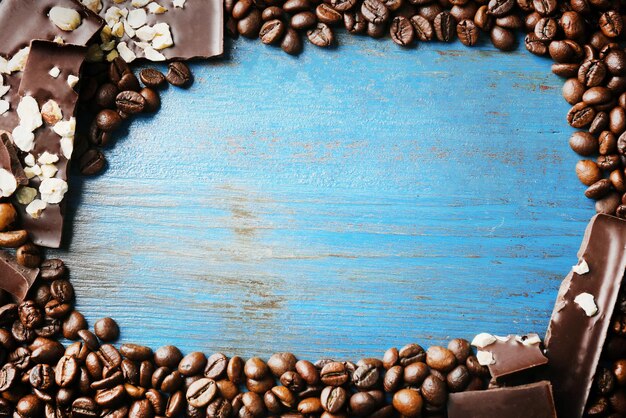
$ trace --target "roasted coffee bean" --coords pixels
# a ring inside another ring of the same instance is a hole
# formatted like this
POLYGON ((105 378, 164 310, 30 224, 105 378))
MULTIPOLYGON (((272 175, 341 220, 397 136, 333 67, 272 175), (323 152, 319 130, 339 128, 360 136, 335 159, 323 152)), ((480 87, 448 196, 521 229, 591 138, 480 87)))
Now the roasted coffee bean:
POLYGON ((313 12, 309 11, 304 11, 293 15, 290 20, 291 27, 297 30, 305 30, 310 28, 314 26, 317 22, 317 17, 313 12))
POLYGON ((217 392, 217 387, 214 380, 206 378, 203 378, 190 385, 190 386, 186 393, 186 397, 188 404, 196 408, 206 407, 214 398, 217 392))
POLYGON ((67 302, 71 302, 74 298, 74 288, 68 280, 63 279, 59 279, 52 282, 50 286, 51 295, 54 299, 58 300, 63 303, 67 302))
POLYGON ((135 344, 129 344, 127 343, 120 346, 120 353, 126 358, 133 361, 142 361, 150 359, 154 356, 151 348, 135 344))
POLYGON ((434 31, 436 36, 439 41, 445 42, 449 42, 453 41, 456 33, 456 27, 457 25, 456 20, 449 12, 445 11, 440 13, 435 17, 433 21, 434 31))
POLYGON ((412 363, 419 362, 424 362, 426 357, 426 353, 422 347, 417 344, 408 344, 400 349, 398 353, 400 366, 401 365, 405 367, 412 363))
POLYGON ((609 115, 605 112, 602 111, 597 113, 588 130, 590 134, 597 135, 603 131, 609 128, 610 120, 609 115))
POLYGON ((261 13, 256 9, 252 9, 249 14, 237 22, 237 29, 240 35, 249 38, 255 38, 258 36, 262 23, 261 13))
POLYGON ((43 416, 44 412, 44 404, 36 395, 30 394, 21 398, 17 404, 16 408, 16 412, 15 416, 22 418, 37 418, 43 416))
POLYGON ((103 362, 104 365, 110 369, 114 369, 120 366, 122 359, 120 354, 114 346, 110 344, 102 344, 98 350, 98 354, 103 362))
POLYGON ((564 84, 562 89, 562 93, 564 98, 569 104, 574 105, 582 100, 582 98, 585 92, 585 88, 581 82, 576 78, 569 78, 564 84))
MULTIPOLYGON (((62 328, 63 336, 68 339, 74 340, 78 338, 78 333, 79 331, 87 328, 87 323, 85 318, 80 312, 76 311, 72 311, 67 317, 63 323, 62 328)), ((53 300, 46 305, 46 312, 49 316, 50 314, 48 307, 51 303, 57 303, 61 306, 67 306, 70 310, 71 308, 69 304, 62 304, 55 300, 53 300)))
POLYGON ((18 305, 18 313, 20 321, 25 327, 29 329, 33 329, 37 327, 43 323, 44 319, 44 314, 39 308, 33 300, 27 300, 18 305))
POLYGON ((603 131, 598 138, 598 145, 599 143, 598 152, 602 155, 613 154, 617 152, 617 138, 612 132, 608 131, 603 131))
POLYGON ((339 362, 330 362, 323 367, 320 373, 321 382, 328 386, 341 386, 345 384, 349 379, 349 375, 344 364, 339 362))
POLYGON ((577 77, 578 71, 580 66, 577 64, 562 64, 556 63, 551 66, 551 71, 555 74, 561 77, 566 78, 577 77))
POLYGON ((447 387, 450 392, 461 392, 466 388, 470 381, 471 377, 465 365, 459 365, 449 372, 446 378, 447 387))
MULTIPOLYGON (((531 32, 526 35, 524 42, 527 50, 535 55, 541 56, 545 55, 548 51, 548 47, 546 46, 545 42, 539 39, 535 34, 531 32)), ((578 100, 569 104, 575 104, 578 100)))
POLYGON ((355 387, 360 390, 368 390, 374 388, 378 383, 380 376, 378 369, 372 365, 368 364, 364 364, 359 366, 352 375, 352 381, 355 387))
POLYGON ((122 120, 118 113, 114 110, 108 109, 104 109, 99 112, 96 117, 95 122, 95 126, 101 131, 106 132, 110 132, 118 129, 122 122, 122 120))
POLYGON ((601 14, 599 19, 598 24, 601 30, 604 35, 610 38, 614 38, 619 36, 622 32, 623 26, 623 22, 622 17, 617 11, 611 10, 601 14))
POLYGON ((584 36, 585 30, 584 20, 578 12, 574 11, 565 11, 561 16, 559 23, 563 30, 564 34, 567 39, 580 39, 584 36))
POLYGON ((285 34, 281 43, 281 48, 287 53, 291 55, 296 55, 300 53, 302 49, 302 43, 301 38, 298 32, 291 28, 288 28, 285 32, 285 34))
POLYGON ((357 0, 328 0, 327 2, 336 10, 341 13, 345 13, 349 11, 357 4, 357 0))
POLYGON ((143 111, 149 113, 156 112, 160 108, 161 104, 159 93, 153 89, 147 87, 140 90, 139 94, 144 98, 145 104, 143 111))
POLYGON ((472 354, 471 345, 466 339, 456 338, 451 340, 448 344, 447 348, 452 352, 456 359, 458 364, 464 364, 469 356, 472 354))
POLYGON ((357 392, 350 397, 349 401, 349 405, 350 411, 354 416, 361 417, 366 416, 372 413, 376 409, 377 405, 376 399, 368 392, 357 392))
MULTIPOLYGON (((91 144, 101 147, 106 146, 110 142, 112 138, 112 134, 99 128, 97 120, 94 120, 90 126, 88 135, 88 139, 91 144)), ((113 118, 119 118, 120 125, 122 121, 118 113, 114 112, 116 116, 113 116, 113 118)))
POLYGON ((106 159, 104 155, 100 150, 94 148, 90 149, 81 156, 79 163, 79 168, 82 175, 90 176, 98 174, 102 172, 106 166, 106 159))
POLYGON ((143 399, 139 400, 133 402, 130 407, 128 414, 128 418, 154 418, 154 412, 151 403, 147 399, 143 399))
POLYGON ((0 306, 0 325, 7 325, 11 324, 18 318, 18 314, 17 309, 18 305, 14 303, 10 303, 0 306))
POLYGON ((478 8, 473 18, 475 23, 477 27, 486 32, 490 30, 494 23, 493 16, 489 12, 487 5, 483 5, 478 8))
POLYGON ((420 386, 424 380, 429 374, 430 372, 429 368, 426 363, 422 362, 416 362, 408 365, 404 368, 403 373, 403 381, 408 385, 415 387, 420 386))
POLYGON ((396 365, 388 369, 384 376, 383 383, 383 387, 386 392, 394 392, 399 389, 403 382, 403 377, 404 371, 402 366, 396 365))
POLYGON ((315 12, 316 16, 319 21, 328 25, 332 25, 339 24, 343 19, 342 14, 336 10, 331 6, 325 3, 321 3, 316 7, 315 12))
POLYGON ((441 380, 437 377, 430 375, 424 381, 421 386, 421 394, 425 401, 429 404, 436 406, 443 406, 446 402, 448 393, 447 388, 445 382, 441 380))
POLYGON ((117 323, 111 318, 106 317, 99 320, 94 324, 94 333, 101 341, 106 342, 111 342, 117 340, 120 331, 117 323))
POLYGON ((567 115, 567 120, 570 125, 575 128, 583 128, 591 123, 596 114, 595 110, 584 102, 579 102, 571 108, 567 115))
MULTIPOLYGON (((186 86, 190 84, 192 80, 192 75, 190 70, 188 66, 184 62, 178 61, 173 61, 168 66, 168 71, 166 75, 166 79, 170 84, 178 87, 182 87, 186 86)), ((257 34, 260 27, 260 15, 257 9, 251 13, 246 19, 252 19, 251 15, 257 16, 258 21, 257 26, 252 37, 256 37, 257 34)), ((245 19, 238 22, 241 24, 245 19)), ((243 32, 242 35, 246 36, 243 32)))
POLYGON ((600 169, 609 172, 619 168, 620 164, 620 159, 618 155, 602 155, 597 157, 597 164, 600 169))
POLYGON ((573 151, 582 156, 589 156, 594 154, 598 152, 598 141, 595 136, 587 132, 583 131, 577 131, 572 134, 569 140, 569 144, 573 151))
POLYGON ((119 406, 124 400, 126 396, 126 392, 123 385, 118 385, 111 388, 97 391, 94 399, 97 404, 102 408, 113 408, 119 406))
POLYGON ((364 0, 361 6, 361 12, 367 21, 371 23, 377 24, 381 24, 386 22, 389 18, 389 11, 385 5, 381 1, 377 0, 364 0))
POLYGON ((585 185, 590 186, 601 179, 602 175, 601 171, 596 162, 588 160, 582 160, 577 163, 576 168, 576 173, 580 181, 585 185))
POLYGON ((79 374, 79 366, 75 358, 70 356, 63 356, 59 361, 56 367, 55 374, 55 380, 57 385, 62 388, 71 386, 77 379, 79 374))
POLYGON ((177 369, 178 365, 182 359, 183 355, 177 347, 170 345, 166 345, 156 350, 154 354, 154 361, 157 367, 166 367, 170 369, 177 369))
POLYGON ((309 0, 287 0, 283 5, 283 9, 286 13, 293 14, 312 9, 311 8, 311 4, 309 0))
POLYGON ((111 63, 109 67, 109 78, 113 83, 118 84, 121 80, 124 75, 132 72, 130 68, 126 62, 120 57, 116 57, 111 63))
POLYGON ((262 43, 267 44, 274 44, 281 41, 285 31, 285 25, 282 21, 278 19, 274 19, 264 23, 260 30, 259 36, 262 43))
POLYGON ((578 71, 578 79, 581 83, 587 87, 592 87, 600 85, 606 76, 606 67, 603 61, 597 60, 589 60, 582 63, 578 71))
POLYGON ((549 43, 549 53, 551 57, 555 62, 561 63, 578 62, 583 52, 579 45, 574 42, 570 40, 555 40, 549 43))
POLYGON ((621 193, 626 193, 626 177, 620 169, 616 169, 611 172, 609 176, 609 181, 610 179, 611 184, 615 190, 621 193))
POLYGON ((102 108, 111 108, 111 109, 115 107, 115 99, 119 91, 116 85, 110 83, 106 83, 99 87, 96 93, 95 99, 98 106, 102 108))
POLYGON ((261 16, 263 21, 266 22, 277 19, 282 20, 284 16, 284 12, 283 11, 280 7, 276 6, 271 6, 266 8, 262 11, 262 12, 261 16))
POLYGON ((249 12, 253 6, 253 2, 250 0, 240 0, 236 1, 233 7, 232 14, 233 17, 238 20, 243 19, 249 12))
MULTIPOLYGON (((203 353, 199 352, 192 352, 185 356, 180 362, 178 366, 178 371, 184 376, 191 376, 196 375, 204 371, 207 364, 207 358, 203 353)), ((215 378, 215 377, 206 376, 206 377, 215 378)), ((207 366, 207 370, 209 369, 207 366)))
POLYGON ((475 355, 470 355, 467 359, 465 364, 470 374, 474 376, 481 377, 489 376, 489 371, 487 367, 480 365, 475 355))
POLYGON ((268 376, 270 370, 267 365, 263 360, 258 357, 252 357, 246 361, 243 371, 245 375, 248 379, 252 379, 259 380, 264 378, 268 376))
MULTIPOLYGON (((307 31, 307 37, 311 43, 319 47, 328 47, 334 43, 334 35, 332 31, 329 26, 321 22, 316 25, 314 29, 307 31)), ((377 0, 370 0, 375 1, 377 0)))
POLYGON ((229 361, 227 367, 227 373, 228 379, 237 385, 244 381, 244 363, 242 358, 238 356, 233 356, 229 361))
POLYGON ((143 96, 135 91, 121 91, 116 97, 115 102, 117 109, 127 114, 134 114, 142 112, 144 109, 146 104, 143 96))
POLYGON ((515 4, 515 0, 490 0, 488 3, 488 9, 490 14, 497 17, 503 16, 509 13, 513 8, 515 4))
POLYGON ((207 418, 230 418, 232 414, 232 408, 231 404, 223 399, 216 399, 215 401, 211 402, 207 408, 207 418))
POLYGON ((80 329, 77 334, 87 348, 92 351, 97 351, 100 346, 99 342, 96 336, 90 331, 86 329, 80 329))
POLYGON ((160 87, 164 85, 166 81, 165 75, 158 70, 153 68, 147 68, 140 71, 139 76, 140 79, 143 84, 148 87, 155 88, 160 87))
POLYGON ((515 48, 515 35, 509 30, 496 25, 491 29, 490 36, 493 45, 497 48, 503 51, 509 51, 515 48))
POLYGON ((39 249, 31 243, 26 243, 26 244, 19 246, 16 251, 16 261, 23 266, 31 268, 37 268, 41 261, 41 257, 39 249))
POLYGON ((278 378, 288 371, 295 371, 296 367, 297 359, 292 353, 284 352, 274 354, 267 360, 267 365, 273 375, 278 378))
POLYGON ((553 14, 556 10, 558 5, 556 0, 533 0, 533 9, 543 16, 549 16, 553 14))
POLYGON ((367 21, 360 11, 356 11, 353 13, 344 13, 344 26, 349 33, 354 34, 359 34, 364 33, 367 29, 368 22, 367 21))
POLYGON ((125 73, 117 84, 120 91, 137 91, 141 88, 138 80, 136 76, 131 72, 127 72, 129 73, 125 73))
POLYGON ((411 23, 406 17, 401 16, 397 16, 393 18, 390 27, 390 35, 392 40, 397 44, 401 46, 410 46, 413 42, 415 38, 415 32, 411 23))
POLYGON ((45 317, 44 322, 39 328, 35 329, 36 334, 41 337, 49 338, 57 336, 60 332, 62 328, 61 320, 49 317, 45 317))
POLYGON ((419 15, 415 15, 410 18, 410 21, 414 29, 415 33, 415 37, 420 41, 428 41, 432 40, 434 35, 434 31, 432 26, 430 22, 425 18, 419 15))
POLYGON ((0 232, 0 248, 14 248, 22 246, 26 243, 28 239, 28 235, 27 231, 23 230, 17 230, 19 231, 14 231, 0 232))
MULTIPOLYGON (((524 23, 519 15, 514 14, 510 14, 505 16, 497 18, 495 24, 506 29, 515 30, 520 29, 524 27, 524 23)), ((473 18, 473 14, 470 18, 473 18)), ((582 49, 579 47, 578 45, 578 49, 582 49)), ((573 43, 576 45, 578 44, 573 43)))
POLYGON ((295 364, 296 372, 308 385, 312 386, 317 385, 320 381, 319 371, 315 367, 312 363, 306 360, 300 360, 295 364))
POLYGON ((11 363, 6 363, 0 370, 0 392, 5 392, 12 388, 19 380, 18 373, 18 369, 11 363))
MULTIPOLYGON (((454 5, 450 10, 451 15, 455 18, 457 22, 468 19, 473 21, 473 19, 478 9, 478 5, 474 2, 470 2, 463 5, 454 5)), ((521 22, 521 20, 518 21, 521 22)))
POLYGON ((541 18, 537 23, 534 28, 534 32, 538 39, 545 41, 549 41, 553 40, 556 36, 558 32, 558 24, 556 20, 552 18, 541 18))
POLYGON ((250 392, 254 392, 258 394, 263 394, 269 390, 274 386, 275 382, 273 378, 269 375, 261 379, 246 379, 246 387, 250 392))
POLYGON ((402 389, 393 395, 393 407, 403 416, 409 418, 417 418, 421 416, 421 414, 423 403, 422 397, 418 391, 411 389, 402 389))
POLYGON ((473 21, 469 19, 465 19, 460 22, 457 26, 457 35, 459 39, 464 45, 468 46, 472 46, 476 44, 478 40, 479 36, 479 30, 473 21))
POLYGON ((328 386, 323 389, 320 396, 321 404, 322 408, 327 412, 331 414, 336 414, 340 412, 344 407, 348 398, 348 394, 344 388, 340 387, 336 387, 328 386))
POLYGON ((18 343, 27 344, 31 343, 36 337, 35 331, 31 329, 24 326, 22 322, 18 320, 14 322, 11 329, 11 333, 13 337, 18 343))

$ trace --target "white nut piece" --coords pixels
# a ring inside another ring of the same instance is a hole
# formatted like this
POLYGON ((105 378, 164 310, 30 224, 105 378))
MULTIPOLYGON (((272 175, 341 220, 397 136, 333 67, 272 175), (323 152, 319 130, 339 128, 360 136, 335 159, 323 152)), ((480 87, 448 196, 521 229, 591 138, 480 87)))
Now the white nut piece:
POLYGON ((146 6, 152 0, 132 0, 131 3, 132 6, 136 8, 141 8, 146 6))
POLYGON ((30 47, 24 47, 17 52, 7 63, 6 68, 6 73, 10 73, 19 71, 23 71, 30 51, 30 47))
POLYGON ((166 57, 162 54, 150 46, 147 46, 144 50, 144 52, 145 58, 153 62, 164 61, 166 60, 166 57))
POLYGON ((54 177, 58 170, 58 169, 55 164, 43 164, 45 165, 41 165, 41 169, 42 173, 41 176, 45 178, 50 178, 54 177))
POLYGON ((141 8, 132 10, 128 13, 127 22, 133 29, 137 29, 143 26, 147 23, 147 15, 145 10, 141 8))
POLYGON ((12 132, 13 140, 16 146, 21 150, 25 152, 29 152, 33 149, 34 143, 34 135, 32 131, 20 125, 18 125, 12 132))
POLYGON ((37 190, 31 187, 20 187, 15 194, 18 202, 23 205, 27 205, 31 203, 35 198, 37 194, 37 190))
POLYGON ((479 350, 477 353, 476 357, 480 365, 485 366, 495 364, 495 360, 491 352, 479 350))
POLYGON ((23 96, 19 103, 17 108, 17 112, 19 119, 19 124, 25 128, 29 129, 32 132, 43 124, 42 118, 38 104, 36 100, 31 96, 23 96))
POLYGON ((64 137, 66 138, 62 138, 60 142, 61 150, 66 159, 70 159, 72 155, 74 146, 73 145, 73 138, 64 137))
POLYGON ((70 88, 74 88, 78 83, 80 79, 77 76, 73 75, 69 75, 67 79, 67 83, 70 88))
POLYGON ((150 42, 155 37, 156 33, 155 29, 149 25, 145 25, 137 30, 135 34, 138 39, 145 42, 150 42))
POLYGON ((575 297, 574 301, 578 306, 584 310, 586 316, 591 317, 595 315, 599 311, 595 303, 594 296, 585 292, 580 294, 575 297))
POLYGON ((50 153, 46 151, 40 155, 38 159, 39 164, 53 164, 59 161, 59 159, 58 155, 50 153))
POLYGON ((24 159, 25 164, 30 167, 32 167, 36 164, 34 155, 30 153, 26 155, 26 156, 24 159))
POLYGON ((2 85, 4 86, 0 86, 0 98, 4 96, 9 91, 11 87, 8 85, 2 85))
POLYGON ((14 193, 17 188, 17 181, 13 174, 5 169, 0 169, 0 196, 5 197, 9 197, 14 193))
POLYGON ((516 336, 515 340, 527 346, 537 345, 541 343, 541 340, 538 334, 534 333, 533 333, 522 336, 516 336))
POLYGON ((34 177, 42 175, 42 171, 40 166, 39 165, 35 165, 31 167, 25 167, 24 170, 25 175, 30 179, 34 177))
POLYGON ((42 212, 46 209, 46 205, 47 206, 45 202, 39 199, 35 199, 29 204, 28 205, 25 210, 30 216, 36 219, 40 217, 42 212))
POLYGON ((0 100, 0 115, 2 115, 6 113, 10 108, 10 105, 8 101, 4 100, 0 100))
POLYGON ((577 274, 579 275, 583 275, 589 272, 590 270, 586 260, 582 259, 581 259, 578 264, 572 267, 572 271, 577 274))
POLYGON ((55 100, 50 99, 42 106, 41 110, 41 114, 43 119, 47 124, 52 125, 56 124, 58 122, 63 118, 61 108, 55 100))
POLYGON ((59 68, 55 66, 48 73, 51 77, 56 78, 60 75, 60 70, 59 68))
POLYGON ((57 204, 61 202, 65 194, 68 190, 68 185, 64 180, 56 178, 45 178, 41 183, 39 187, 39 191, 41 195, 41 199, 45 202, 51 204, 57 204))
POLYGON ((184 8, 184 3, 185 5, 186 0, 173 0, 173 6, 176 8, 184 8))
POLYGON ((496 337, 493 335, 486 333, 480 333, 474 337, 471 343, 471 345, 476 347, 479 348, 484 348, 496 342, 496 337))
POLYGON ((81 3, 86 7, 95 13, 98 13, 102 9, 102 5, 101 0, 81 0, 81 3))
POLYGON ((60 29, 64 31, 72 31, 76 29, 81 25, 82 21, 80 14, 76 10, 69 8, 57 6, 53 6, 50 10, 48 15, 51 21, 60 29))
POLYGON ((131 62, 135 60, 136 56, 134 52, 128 48, 128 46, 126 42, 120 42, 117 47, 117 51, 118 51, 120 57, 126 62, 131 62))
POLYGON ((75 118, 71 117, 68 121, 60 121, 54 125, 53 130, 56 134, 62 137, 71 137, 73 138, 75 134, 76 122, 75 118))
POLYGON ((173 45, 172 34, 171 36, 170 26, 166 23, 162 22, 154 25, 153 27, 155 31, 155 36, 152 41, 152 47, 157 50, 161 50, 173 45))
POLYGON ((0 57, 0 73, 3 74, 7 74, 9 73, 8 68, 8 61, 6 58, 2 57, 0 57))
POLYGON ((147 9, 148 7, 148 12, 152 14, 161 14, 166 13, 168 9, 162 6, 155 2, 152 2, 148 4, 147 9))

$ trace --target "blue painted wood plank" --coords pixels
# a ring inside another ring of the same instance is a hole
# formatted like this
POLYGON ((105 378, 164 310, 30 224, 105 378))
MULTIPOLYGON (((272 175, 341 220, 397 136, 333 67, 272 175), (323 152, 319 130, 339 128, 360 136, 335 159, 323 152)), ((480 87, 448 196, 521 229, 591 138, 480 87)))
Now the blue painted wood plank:
POLYGON ((486 46, 469 50, 459 44, 427 44, 405 51, 391 43, 341 35, 338 50, 320 50, 310 46, 298 59, 246 39, 233 42, 229 59, 193 64, 196 82, 189 90, 168 89, 163 95, 163 108, 156 116, 138 119, 106 153, 111 167, 98 179, 73 179, 73 189, 81 191, 73 201, 72 239, 68 249, 56 253, 68 261, 79 297, 78 306, 91 322, 104 315, 116 317, 123 329, 122 340, 157 346, 173 342, 185 350, 267 355, 277 350, 290 350, 305 358, 379 356, 386 348, 414 341, 427 345, 458 336, 470 338, 481 330, 497 333, 545 331, 560 281, 576 261, 576 251, 593 210, 573 172, 577 158, 567 147, 566 104, 559 95, 562 81, 550 73, 550 62, 521 51, 505 54, 486 46))

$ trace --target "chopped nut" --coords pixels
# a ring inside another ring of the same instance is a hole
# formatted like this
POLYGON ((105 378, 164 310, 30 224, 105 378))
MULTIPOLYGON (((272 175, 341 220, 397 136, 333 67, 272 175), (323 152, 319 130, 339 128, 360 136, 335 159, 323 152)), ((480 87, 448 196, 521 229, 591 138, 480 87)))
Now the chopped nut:
POLYGON ((78 77, 74 75, 69 75, 67 79, 67 84, 68 84, 70 88, 74 88, 77 84, 79 81, 79 77, 78 77))
POLYGON ((36 189, 29 187, 22 187, 18 189, 16 193, 16 197, 18 202, 23 205, 27 205, 31 203, 35 198, 37 194, 37 193, 36 189))
POLYGON ((102 4, 100 0, 81 0, 81 3, 86 7, 95 13, 99 13, 102 8, 102 4))
POLYGON ((26 156, 24 159, 25 164, 30 167, 32 167, 36 164, 34 155, 30 153, 26 155, 26 156))
POLYGON ((120 42, 117 47, 117 51, 118 51, 120 57, 126 62, 132 62, 136 57, 135 53, 131 50, 127 46, 126 42, 120 42))
POLYGON ((30 216, 36 219, 37 219, 46 208, 46 206, 47 206, 45 202, 39 199, 35 199, 29 204, 28 205, 25 210, 30 216))
POLYGON ((170 27, 167 23, 162 22, 153 26, 155 32, 155 36, 152 41, 152 45, 154 49, 159 50, 164 49, 173 45, 173 42, 171 34, 170 27))
POLYGON ((158 61, 165 61, 166 57, 160 53, 150 46, 147 46, 144 50, 144 52, 145 58, 151 61, 157 62, 158 61))
POLYGON ((39 164, 51 164, 55 163, 59 161, 59 159, 58 155, 50 153, 46 151, 40 155, 38 159, 39 164))
POLYGON ((579 275, 583 275, 589 272, 589 267, 586 261, 587 260, 581 259, 578 264, 572 267, 572 271, 577 274, 579 275))
POLYGON ((0 73, 5 74, 11 73, 8 70, 8 60, 5 58, 0 56, 0 73))
POLYGON ((42 118, 38 104, 35 99, 31 96, 24 96, 20 101, 17 108, 17 112, 19 119, 19 124, 25 128, 32 132, 43 124, 42 118))
POLYGON ((485 366, 495 364, 495 360, 491 352, 479 350, 477 353, 476 357, 480 365, 485 366))
POLYGON ((59 45, 63 45, 65 42, 63 38, 61 36, 57 35, 53 40, 53 42, 59 44, 59 45))
POLYGON ((119 7, 113 6, 106 10, 104 18, 108 26, 114 28, 115 24, 121 21, 121 19, 125 17, 128 12, 126 9, 126 15, 119 7))
POLYGON ((10 105, 8 101, 4 100, 0 100, 0 115, 2 115, 8 111, 10 107, 10 105))
POLYGON ((590 294, 585 292, 580 294, 575 297, 574 302, 580 306, 584 310, 586 315, 590 317, 594 316, 598 311, 598 309, 595 303, 594 296, 590 294))
POLYGON ((57 6, 53 6, 50 10, 48 15, 51 21, 60 29, 64 31, 72 31, 79 27, 82 21, 79 13, 74 9, 57 6))
POLYGON ((64 156, 68 159, 70 159, 73 152, 73 138, 72 138, 64 137, 66 138, 62 138, 60 142, 61 150, 64 156))
POLYGON ((29 179, 33 178, 33 177, 42 175, 42 171, 40 166, 39 165, 35 165, 31 167, 26 167, 25 166, 24 171, 26 175, 29 179))
POLYGON ((118 38, 122 38, 124 35, 124 25, 122 22, 118 22, 113 25, 111 32, 112 35, 118 38))
POLYGON ((516 341, 525 345, 529 346, 539 344, 541 343, 541 340, 538 334, 534 333, 529 334, 521 336, 517 335, 515 338, 516 341))
POLYGON ((41 114, 44 121, 49 125, 53 125, 62 120, 62 112, 57 102, 51 99, 50 99, 42 106, 41 110, 41 114))
POLYGON ((5 169, 0 169, 0 196, 4 197, 8 197, 12 195, 15 191, 17 187, 17 181, 13 175, 13 174, 5 169))
POLYGON ((33 149, 34 143, 34 136, 33 132, 24 126, 18 125, 12 132, 13 140, 16 146, 21 150, 25 152, 29 152, 33 149))
POLYGON ((484 348, 496 342, 496 337, 493 335, 486 333, 481 333, 477 335, 476 335, 470 344, 478 348, 484 348))
POLYGON ((131 38, 133 38, 135 35, 135 31, 128 22, 129 21, 125 20, 121 23, 123 23, 124 31, 127 36, 131 38))
POLYGON ((176 8, 184 8, 184 3, 185 5, 186 0, 173 0, 173 6, 176 8))
POLYGON ((131 3, 132 6, 138 8, 140 8, 146 6, 152 0, 132 0, 131 3))
POLYGON ((116 51, 118 50, 113 50, 107 54, 106 59, 109 62, 111 62, 115 60, 119 55, 120 54, 116 51))
POLYGON ((104 43, 100 44, 100 49, 105 52, 111 51, 115 48, 116 44, 116 42, 115 40, 111 40, 111 41, 104 43))
POLYGON ((24 47, 17 52, 7 63, 6 68, 6 73, 10 73, 18 71, 23 71, 30 51, 30 47, 24 47))
POLYGON ((72 117, 66 121, 60 121, 54 125, 53 130, 56 134, 62 137, 74 137, 75 133, 76 121, 74 117, 72 117))
POLYGON ((133 29, 137 29, 143 26, 147 23, 147 15, 145 10, 141 8, 135 9, 129 12, 127 19, 126 19, 128 23, 133 29))
POLYGON ((64 196, 68 189, 68 185, 64 180, 56 178, 44 178, 39 187, 39 191, 41 195, 41 199, 45 202, 51 204, 57 204, 62 201, 64 196))
POLYGON ((156 32, 153 27, 149 26, 150 25, 146 25, 136 30, 136 37, 142 41, 149 42, 155 37, 156 33, 156 32))
POLYGON ((60 74, 60 70, 59 68, 55 66, 49 71, 49 75, 54 78, 57 78, 60 74))
POLYGON ((41 165, 42 176, 45 178, 52 178, 57 173, 58 169, 55 164, 43 164, 45 165, 41 165))
POLYGON ((11 87, 7 85, 3 85, 1 86, 0 87, 0 98, 4 96, 9 91, 11 87))
POLYGON ((162 14, 166 12, 167 12, 167 8, 164 7, 155 2, 152 2, 148 4, 148 12, 152 14, 162 14))

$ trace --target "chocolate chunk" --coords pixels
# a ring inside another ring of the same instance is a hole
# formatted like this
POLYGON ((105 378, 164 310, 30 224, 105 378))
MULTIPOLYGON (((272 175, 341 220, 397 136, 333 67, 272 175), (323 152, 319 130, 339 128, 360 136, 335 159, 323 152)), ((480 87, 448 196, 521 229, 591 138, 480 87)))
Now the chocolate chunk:
POLYGON ((18 185, 24 185, 28 184, 28 179, 25 174, 21 163, 19 160, 17 152, 12 142, 10 134, 5 131, 0 131, 0 168, 8 171, 16 178, 18 185))
POLYGON ((40 40, 57 41, 69 44, 86 45, 103 26, 103 20, 76 0, 3 0, 0 5, 0 55, 8 59, 21 49, 28 46, 32 40, 40 40), (62 29, 63 23, 67 23, 69 18, 75 17, 78 16, 78 26, 72 30, 66 26, 62 29))
POLYGON ((17 299, 21 301, 25 298, 31 286, 36 279, 39 272, 37 268, 33 269, 25 267, 17 263, 14 256, 7 252, 0 250, 0 276, 3 280, 0 280, 0 289, 4 289, 13 295, 17 299))
POLYGON ((75 88, 86 53, 86 47, 71 45, 61 45, 45 41, 33 41, 20 86, 19 91, 20 102, 27 100, 34 101, 41 112, 41 126, 33 130, 34 140, 31 144, 22 142, 13 134, 15 145, 22 150, 25 173, 30 177, 28 195, 20 194, 20 189, 16 194, 15 204, 23 224, 33 242, 38 245, 56 248, 60 246, 63 228, 64 196, 67 186, 67 169, 73 150, 75 120, 74 115, 78 98, 75 88))
POLYGON ((455 418, 557 418, 551 385, 547 380, 541 382, 520 386, 503 388, 499 388, 481 391, 471 391, 455 393, 450 393, 448 401, 448 418, 455 418))
POLYGON ((500 384, 505 383, 518 383, 522 381, 532 381, 531 372, 536 372, 539 367, 548 363, 548 359, 542 354, 540 346, 541 341, 536 333, 523 336, 510 335, 506 337, 496 337, 494 342, 480 349, 480 351, 485 351, 491 353, 493 361, 488 367, 492 377, 500 384))
POLYGON ((142 7, 134 7, 127 3, 118 4, 113 0, 102 0, 103 6, 99 13, 106 21, 110 28, 120 21, 120 15, 114 11, 126 9, 123 14, 127 13, 125 29, 121 38, 111 37, 118 41, 117 52, 127 63, 137 58, 144 58, 154 61, 165 60, 183 60, 195 58, 207 58, 223 54, 223 2, 219 0, 179 0, 171 1, 155 0, 142 7), (146 42, 151 48, 142 49, 146 42))
POLYGON ((578 255, 580 261, 579 266, 586 264, 589 269, 574 268, 578 273, 571 271, 561 285, 545 339, 546 355, 549 359, 548 370, 549 377, 554 386, 554 395, 559 416, 574 418, 582 416, 605 340, 626 267, 626 221, 600 213, 592 219, 586 230, 578 255))

